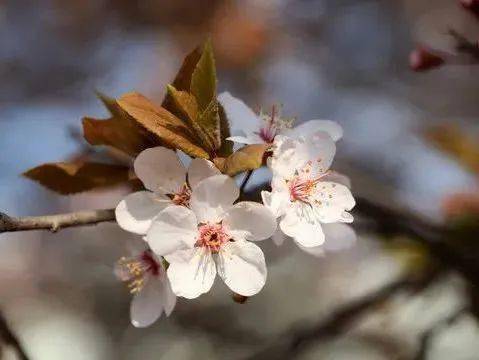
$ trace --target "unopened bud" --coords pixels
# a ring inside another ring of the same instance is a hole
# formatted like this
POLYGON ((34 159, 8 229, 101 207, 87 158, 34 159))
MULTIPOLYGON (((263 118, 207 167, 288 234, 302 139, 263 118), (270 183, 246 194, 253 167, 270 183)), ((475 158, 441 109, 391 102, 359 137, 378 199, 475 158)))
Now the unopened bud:
POLYGON ((459 1, 463 8, 467 10, 476 16, 479 17, 479 0, 459 0, 459 1))
POLYGON ((420 46, 410 53, 409 58, 409 62, 410 68, 414 71, 420 72, 429 70, 440 66, 444 64, 445 60, 440 55, 433 51, 422 46, 420 46))
POLYGON ((235 293, 233 293, 232 297, 235 302, 240 304, 244 304, 249 299, 247 298, 249 297, 245 296, 235 293))

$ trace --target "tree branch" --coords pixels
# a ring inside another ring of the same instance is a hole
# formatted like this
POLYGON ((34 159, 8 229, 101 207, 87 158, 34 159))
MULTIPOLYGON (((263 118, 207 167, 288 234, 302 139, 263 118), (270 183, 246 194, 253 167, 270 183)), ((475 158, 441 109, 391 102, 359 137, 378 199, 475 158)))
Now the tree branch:
POLYGON ((425 282, 429 283, 438 274, 434 272, 434 275, 420 280, 403 277, 385 286, 374 292, 356 300, 340 308, 324 320, 305 328, 297 329, 291 329, 276 338, 278 339, 262 350, 246 358, 248 360, 273 359, 290 359, 297 355, 308 347, 315 343, 337 337, 347 329, 363 315, 388 300, 393 296, 401 291, 411 290, 420 285, 424 285, 425 282))
MULTIPOLYGON (((18 355, 20 360, 28 360, 29 358, 26 353, 19 341, 10 328, 6 320, 0 311, 0 336, 5 344, 9 345, 15 349, 18 355)), ((1 357, 1 351, 0 354, 1 357)))
POLYGON ((413 360, 426 360, 428 351, 430 347, 431 342, 434 336, 440 331, 452 325, 463 315, 470 310, 466 307, 462 307, 457 310, 450 315, 436 323, 433 327, 425 331, 422 335, 420 341, 419 350, 413 360))
POLYGON ((3 213, 0 213, 0 233, 7 232, 11 232, 31 230, 48 230, 55 232, 63 228, 98 224, 98 223, 114 221, 115 217, 114 209, 103 209, 101 210, 94 210, 52 215, 28 217, 11 217, 3 213))

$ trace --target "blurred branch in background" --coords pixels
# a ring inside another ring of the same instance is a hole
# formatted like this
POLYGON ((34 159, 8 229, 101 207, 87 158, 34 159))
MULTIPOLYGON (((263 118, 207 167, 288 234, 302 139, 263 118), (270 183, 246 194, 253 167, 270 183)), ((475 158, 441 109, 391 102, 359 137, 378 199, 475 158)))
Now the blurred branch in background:
POLYGON ((360 317, 373 310, 388 301, 395 295, 401 292, 422 290, 432 283, 439 276, 438 272, 434 271, 420 277, 406 275, 363 297, 341 307, 334 312, 327 318, 307 327, 291 329, 277 338, 272 344, 259 352, 247 358, 249 360, 272 358, 277 359, 290 359, 297 355, 308 347, 319 342, 330 340, 342 334, 349 329, 351 329, 354 322, 358 321, 360 317))
POLYGON ((452 325, 463 315, 468 311, 468 307, 462 307, 445 318, 441 320, 431 328, 424 332, 421 338, 418 352, 414 360, 427 360, 427 354, 434 336, 440 331, 452 325))
MULTIPOLYGON (((28 360, 29 358, 25 352, 22 346, 17 338, 9 326, 6 319, 4 317, 3 313, 0 312, 0 336, 4 344, 13 348, 14 348, 20 360, 28 360)), ((0 348, 0 356, 3 360, 3 353, 4 349, 3 344, 0 348)))

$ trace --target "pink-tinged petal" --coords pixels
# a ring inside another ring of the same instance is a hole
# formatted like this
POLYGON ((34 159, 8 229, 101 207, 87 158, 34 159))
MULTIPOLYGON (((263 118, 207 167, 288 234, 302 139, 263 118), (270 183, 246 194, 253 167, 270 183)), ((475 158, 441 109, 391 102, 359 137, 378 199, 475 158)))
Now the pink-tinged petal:
POLYGON ((279 217, 283 215, 290 203, 289 198, 289 194, 286 187, 280 186, 275 186, 273 181, 273 192, 262 191, 261 193, 263 204, 268 207, 275 217, 279 217))
POLYGON ((115 210, 116 220, 119 226, 125 230, 134 233, 144 235, 151 225, 153 218, 169 205, 171 205, 171 201, 166 197, 147 191, 139 191, 131 194, 124 198, 118 205, 115 210))
POLYGON ((275 245, 277 246, 281 246, 284 242, 286 240, 286 236, 280 229, 276 229, 278 230, 273 234, 272 239, 275 245))
POLYGON ((325 255, 325 251, 324 244, 319 246, 309 247, 305 247, 299 244, 298 243, 298 247, 305 252, 316 257, 324 257, 325 255))
POLYGON ((236 204, 228 210, 223 220, 223 224, 227 227, 232 234, 237 234, 241 239, 254 240, 263 240, 272 236, 275 231, 277 226, 275 217, 269 209, 263 205, 253 202, 244 201, 236 204))
POLYGON ((225 139, 240 144, 245 144, 249 145, 254 144, 259 144, 264 143, 264 140, 256 134, 251 134, 247 136, 232 136, 225 139))
POLYGON ((199 222, 219 222, 224 214, 233 204, 239 195, 239 189, 233 179, 226 175, 215 175, 204 180, 197 184, 192 193, 190 201, 190 208, 194 211, 199 222))
POLYGON ((245 241, 237 241, 233 242, 229 242, 222 247, 217 259, 217 267, 218 273, 228 287, 236 293, 245 296, 252 296, 258 293, 263 287, 266 281, 267 271, 264 255, 260 248, 251 242, 245 241))
POLYGON ((172 150, 162 147, 157 147, 144 150, 135 158, 134 167, 135 173, 147 189, 155 192, 159 191, 165 194, 176 192, 184 183, 186 179, 186 171, 179 159, 176 153, 172 150))
POLYGON ((320 179, 323 181, 337 183, 345 186, 351 189, 351 182, 350 178, 345 175, 335 171, 330 171, 320 179))
POLYGON ((150 228, 147 233, 145 239, 148 243, 151 249, 158 255, 162 256, 178 250, 189 248, 193 247, 196 241, 197 231, 197 220, 194 213, 189 209, 183 206, 172 205, 168 207, 155 217, 150 228))
POLYGON ((326 238, 325 242, 323 246, 326 251, 331 251, 333 252, 343 250, 350 248, 355 245, 357 241, 357 237, 355 232, 353 228, 347 224, 339 223, 333 223, 329 224, 323 224, 323 229, 326 238))
MULTIPOLYGON (((300 245, 306 247, 313 247, 321 245, 324 243, 325 239, 321 224, 311 220, 309 221, 305 218, 309 217, 302 213, 299 207, 291 207, 287 212, 284 218, 280 222, 280 228, 283 232, 285 234, 292 238, 300 245)), ((306 209, 310 205, 304 205, 306 209)))
POLYGON ((204 159, 197 158, 192 160, 189 166, 188 171, 188 180, 189 184, 192 189, 197 186, 199 182, 209 177, 216 175, 220 175, 221 173, 211 161, 204 159))
POLYGON ((164 275, 160 277, 160 281, 162 282, 161 291, 161 296, 162 302, 164 306, 164 309, 166 316, 169 316, 172 312, 176 304, 176 296, 173 291, 169 280, 165 273, 164 275))
POLYGON ((261 121, 257 114, 250 108, 241 100, 232 96, 229 92, 222 92, 218 97, 218 101, 222 106, 230 123, 230 125, 233 131, 237 130, 241 130, 248 136, 259 130, 261 123, 261 121))
POLYGON ((298 156, 299 157, 307 162, 311 162, 313 166, 312 171, 313 176, 324 174, 330 167, 333 161, 336 151, 336 147, 335 143, 328 133, 320 131, 318 131, 302 141, 300 141, 296 149, 298 156))
POLYGON ((291 178, 295 173, 297 168, 305 165, 308 160, 302 154, 298 152, 298 148, 300 145, 300 141, 281 135, 275 137, 273 145, 273 156, 268 159, 268 165, 271 169, 273 173, 273 176, 278 176, 282 178, 291 178))
POLYGON ((293 137, 307 137, 311 134, 321 131, 325 132, 334 140, 332 141, 337 141, 341 139, 343 135, 343 130, 341 126, 336 122, 328 120, 318 120, 316 119, 307 121, 291 129, 287 129, 281 133, 285 135, 293 137))
POLYGON ((145 279, 146 282, 143 288, 133 298, 130 307, 130 316, 132 324, 136 327, 140 328, 147 327, 154 323, 161 315, 164 309, 164 304, 162 300, 161 291, 162 284, 155 276, 150 276, 145 279))
POLYGON ((164 257, 170 264, 167 270, 167 274, 173 291, 177 296, 193 299, 210 290, 214 282, 216 275, 216 266, 210 251, 202 247, 199 247, 191 249, 178 251, 164 257))
POLYGON ((352 217, 347 211, 351 210, 355 205, 355 201, 349 189, 343 185, 331 182, 320 182, 317 186, 314 198, 315 202, 314 206, 317 210, 318 218, 322 223, 345 222, 352 222, 352 217))

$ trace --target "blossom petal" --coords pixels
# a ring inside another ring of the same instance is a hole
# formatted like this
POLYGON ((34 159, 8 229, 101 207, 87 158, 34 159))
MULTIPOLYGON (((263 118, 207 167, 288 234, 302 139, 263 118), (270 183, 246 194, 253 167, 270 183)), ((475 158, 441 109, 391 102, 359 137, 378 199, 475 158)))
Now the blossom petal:
POLYGON ((345 212, 351 210, 355 205, 355 201, 350 191, 346 186, 332 182, 322 182, 318 183, 314 198, 316 203, 315 207, 317 210, 318 218, 322 223, 345 222, 352 222, 352 217, 349 213, 345 212))
POLYGON ((124 198, 118 205, 115 210, 116 220, 119 226, 125 230, 134 233, 144 235, 151 225, 152 219, 162 211, 166 206, 171 205, 171 201, 168 198, 157 195, 149 191, 140 191, 131 194, 124 198))
POLYGON ((305 122, 291 129, 286 129, 282 134, 293 137, 298 137, 302 136, 305 137, 318 131, 322 131, 328 133, 331 138, 335 141, 337 141, 341 139, 343 135, 343 130, 341 126, 336 122, 328 120, 323 120, 314 119, 305 122))
POLYGON ((241 100, 232 96, 229 92, 223 92, 218 96, 218 100, 223 107, 224 110, 233 130, 241 130, 245 133, 247 137, 257 131, 261 125, 261 121, 257 114, 250 108, 241 100))
POLYGON ((299 207, 291 207, 287 212, 284 218, 280 222, 280 229, 287 235, 291 237, 300 245, 306 247, 312 247, 321 245, 325 242, 325 237, 320 222, 308 221, 305 215, 301 213, 299 207))
POLYGON ((333 252, 350 248, 355 244, 357 240, 357 236, 353 228, 347 224, 339 223, 332 223, 330 224, 323 224, 323 228, 326 238, 326 240, 323 246, 325 250, 333 252))
POLYGON ((224 214, 232 205, 239 195, 239 189, 233 179, 226 175, 215 175, 204 180, 198 183, 191 195, 190 204, 191 209, 195 212, 198 222, 219 222, 224 214))
POLYGON ((250 134, 247 136, 232 136, 225 139, 227 140, 241 144, 249 144, 247 145, 256 144, 260 144, 265 142, 265 141, 255 134, 250 134))
POLYGON ((320 179, 323 181, 332 182, 334 182, 343 185, 351 189, 351 182, 350 178, 345 175, 335 171, 330 171, 320 179))
POLYGON ((273 213, 275 217, 279 217, 284 214, 289 203, 289 197, 288 193, 286 189, 280 186, 275 186, 274 181, 272 182, 273 188, 273 192, 263 191, 261 192, 262 200, 264 205, 269 208, 272 213, 273 213))
POLYGON ((263 287, 266 281, 267 271, 264 255, 261 249, 253 243, 246 241, 237 241, 233 242, 229 242, 223 246, 217 259, 217 267, 219 276, 223 279, 225 283, 230 289, 239 294, 245 296, 251 296, 257 294, 263 287))
POLYGON ((161 295, 161 290, 162 284, 155 276, 150 276, 145 279, 146 282, 143 288, 133 298, 130 307, 130 317, 133 325, 140 328, 149 326, 155 322, 161 315, 164 309, 164 304, 161 295))
POLYGON ((308 160, 300 153, 297 150, 300 144, 299 140, 280 135, 276 135, 273 145, 273 156, 268 159, 268 165, 271 169, 274 177, 278 176, 282 178, 289 178, 293 176, 297 168, 301 168, 308 160))
POLYGON ((161 296, 162 302, 166 316, 169 316, 172 312, 176 304, 176 296, 173 291, 169 280, 165 273, 164 275, 160 277, 160 281, 162 282, 161 291, 161 296))
POLYGON ((297 153, 297 156, 304 160, 313 164, 312 173, 313 176, 324 174, 330 167, 333 161, 336 151, 336 145, 332 138, 326 133, 322 131, 318 131, 312 135, 306 140, 300 141, 296 149, 297 153))
POLYGON ((156 147, 144 150, 135 158, 134 167, 135 173, 142 182, 146 188, 152 191, 159 191, 165 193, 172 193, 177 192, 184 183, 186 179, 186 171, 184 167, 181 163, 176 153, 172 150, 162 147, 156 147))
POLYGON ((214 282, 216 275, 216 266, 210 251, 202 247, 179 251, 164 257, 170 264, 167 270, 167 274, 173 291, 177 296, 193 299, 210 290, 214 282))
POLYGON ((195 214, 189 209, 183 206, 172 205, 163 210, 153 221, 151 226, 146 235, 145 239, 148 243, 150 247, 156 254, 161 256, 179 250, 193 247, 196 241, 197 231, 197 222, 195 214))
POLYGON ((254 202, 244 201, 236 204, 230 209, 227 212, 223 220, 223 224, 230 230, 232 234, 237 234, 241 238, 249 240, 263 240, 272 236, 275 231, 277 226, 275 217, 271 211, 265 206, 254 202))
POLYGON ((192 160, 189 166, 188 171, 188 180, 189 184, 192 189, 201 181, 207 178, 212 176, 222 174, 211 161, 204 159, 197 158, 192 160))

